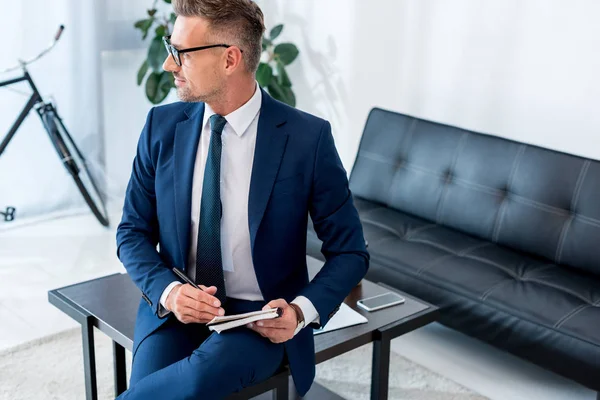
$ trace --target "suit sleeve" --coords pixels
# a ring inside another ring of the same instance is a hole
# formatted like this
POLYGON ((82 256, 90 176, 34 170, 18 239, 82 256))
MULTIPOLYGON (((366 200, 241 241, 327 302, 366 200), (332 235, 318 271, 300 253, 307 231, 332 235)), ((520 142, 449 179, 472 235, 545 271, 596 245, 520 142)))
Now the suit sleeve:
POLYGON ((117 254, 135 285, 140 289, 145 300, 152 307, 155 314, 160 317, 167 316, 163 312, 159 313, 160 297, 169 284, 179 279, 162 260, 156 248, 159 240, 155 188, 155 168, 152 159, 151 137, 154 108, 149 113, 138 143, 137 152, 133 163, 131 176, 126 191, 122 219, 117 229, 116 237, 117 241, 117 254))
POLYGON ((323 242, 321 251, 326 260, 322 269, 300 294, 310 300, 319 314, 319 324, 324 326, 339 308, 344 299, 366 274, 369 264, 369 256, 366 247, 361 223, 350 192, 346 173, 336 150, 329 122, 325 122, 321 129, 316 151, 309 211, 318 237, 323 242))

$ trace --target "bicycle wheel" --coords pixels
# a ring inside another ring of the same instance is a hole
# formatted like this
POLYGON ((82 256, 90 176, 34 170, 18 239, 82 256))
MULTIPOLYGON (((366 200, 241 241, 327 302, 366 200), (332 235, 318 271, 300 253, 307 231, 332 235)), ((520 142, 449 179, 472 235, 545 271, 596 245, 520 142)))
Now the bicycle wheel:
POLYGON ((65 167, 74 180, 85 201, 99 222, 104 226, 108 226, 109 222, 108 215, 105 204, 97 185, 88 168, 86 160, 79 149, 74 142, 60 118, 51 104, 46 104, 39 112, 52 143, 65 167))

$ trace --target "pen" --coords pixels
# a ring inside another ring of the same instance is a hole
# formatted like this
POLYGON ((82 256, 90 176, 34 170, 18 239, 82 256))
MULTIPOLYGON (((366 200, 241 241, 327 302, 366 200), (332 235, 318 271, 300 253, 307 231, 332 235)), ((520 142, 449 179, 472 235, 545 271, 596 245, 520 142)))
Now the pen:
POLYGON ((175 267, 172 268, 172 269, 175 274, 186 282, 193 286, 194 288, 202 290, 190 279, 185 274, 175 267))
MULTIPOLYGON (((188 283, 194 287, 201 290, 192 280, 191 281, 187 275, 186 275, 181 271, 175 267, 171 268, 175 274, 182 279, 187 283, 188 283)), ((277 317, 281 317, 283 314, 283 310, 280 306, 276 308, 277 317)))

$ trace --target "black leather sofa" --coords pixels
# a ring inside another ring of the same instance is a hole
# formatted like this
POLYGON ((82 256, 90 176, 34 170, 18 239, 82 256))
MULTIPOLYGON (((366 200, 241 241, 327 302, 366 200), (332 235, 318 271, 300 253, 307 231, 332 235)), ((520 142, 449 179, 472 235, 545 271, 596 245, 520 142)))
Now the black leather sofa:
MULTIPOLYGON (((600 387, 600 162, 375 108, 368 117, 355 164, 350 175, 350 187, 362 221, 372 260, 367 279, 386 283, 441 307, 441 323, 475 337, 598 391, 600 387)), ((313 230, 308 228, 307 253, 320 258, 320 243, 313 230)))

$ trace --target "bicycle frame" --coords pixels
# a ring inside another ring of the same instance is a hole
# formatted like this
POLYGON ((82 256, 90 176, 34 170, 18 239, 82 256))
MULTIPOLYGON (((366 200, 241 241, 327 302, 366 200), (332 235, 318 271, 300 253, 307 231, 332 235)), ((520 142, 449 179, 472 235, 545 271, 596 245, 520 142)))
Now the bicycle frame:
POLYGON ((23 76, 0 82, 0 87, 6 86, 24 81, 28 82, 33 92, 31 96, 23 109, 5 137, 0 144, 0 157, 10 141, 28 114, 34 107, 38 103, 43 101, 39 92, 27 70, 24 67, 23 72, 23 76))
MULTIPOLYGON (((36 61, 49 52, 56 44, 65 28, 61 24, 54 38, 49 46, 36 56, 28 60, 18 60, 18 65, 0 71, 1 74, 18 69, 22 69, 22 76, 0 82, 0 88, 17 83, 26 81, 32 90, 31 96, 7 134, 0 143, 0 157, 31 110, 35 109, 42 122, 51 142, 64 166, 73 179, 80 193, 95 216, 103 226, 109 226, 109 220, 103 198, 93 177, 89 171, 85 158, 73 140, 52 102, 44 102, 27 69, 27 65, 36 61)), ((0 210, 0 216, 4 217, 4 221, 13 221, 16 211, 15 207, 7 207, 5 211, 0 210)))

